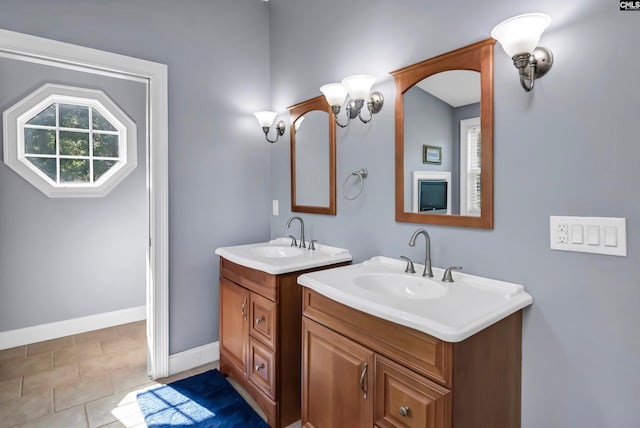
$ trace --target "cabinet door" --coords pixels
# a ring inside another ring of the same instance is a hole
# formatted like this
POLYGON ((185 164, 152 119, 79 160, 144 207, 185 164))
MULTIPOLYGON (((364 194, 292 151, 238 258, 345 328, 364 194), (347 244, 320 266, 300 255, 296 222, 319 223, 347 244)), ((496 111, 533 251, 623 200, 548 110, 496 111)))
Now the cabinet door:
POLYGON ((325 428, 345 427, 354 428, 371 428, 373 424, 373 385, 374 360, 372 351, 308 319, 303 316, 303 350, 302 423, 304 427, 325 428))
POLYGON ((248 349, 248 333, 249 323, 248 319, 249 305, 249 291, 231 281, 224 278, 220 278, 220 348, 221 360, 224 360, 234 366, 242 373, 246 374, 246 365, 248 349))
POLYGON ((376 370, 375 422, 377 427, 390 428, 394 427, 413 428, 451 428, 451 391, 381 356, 376 356, 376 370))

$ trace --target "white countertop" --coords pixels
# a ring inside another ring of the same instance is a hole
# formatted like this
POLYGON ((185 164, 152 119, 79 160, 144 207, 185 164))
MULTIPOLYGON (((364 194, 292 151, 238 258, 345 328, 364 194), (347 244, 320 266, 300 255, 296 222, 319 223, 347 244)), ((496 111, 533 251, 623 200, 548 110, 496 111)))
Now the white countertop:
POLYGON ((533 300, 522 285, 475 276, 456 271, 452 272, 455 283, 440 282, 444 269, 433 268, 434 278, 421 277, 423 266, 415 264, 416 274, 403 273, 407 262, 385 257, 375 257, 363 263, 304 274, 298 278, 298 283, 340 303, 370 314, 423 332, 447 342, 460 342, 494 323, 531 304, 533 300))
POLYGON ((349 250, 315 243, 316 250, 312 250, 290 246, 291 238, 279 238, 267 242, 216 248, 215 253, 232 262, 251 268, 263 271, 272 274, 279 274, 302 270, 344 262, 351 261, 352 257, 349 250))

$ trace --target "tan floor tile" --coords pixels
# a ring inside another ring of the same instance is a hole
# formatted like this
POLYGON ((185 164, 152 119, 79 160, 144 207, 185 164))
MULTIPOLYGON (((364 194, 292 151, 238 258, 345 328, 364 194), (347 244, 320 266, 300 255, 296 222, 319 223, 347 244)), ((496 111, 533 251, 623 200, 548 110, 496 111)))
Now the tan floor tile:
POLYGON ((50 370, 44 371, 31 375, 25 375, 23 383, 23 391, 46 387, 52 389, 61 386, 76 382, 79 380, 79 372, 77 364, 74 363, 63 366, 54 368, 50 370))
POLYGON ((147 366, 147 349, 146 345, 141 347, 127 350, 126 352, 129 363, 129 365, 134 366, 147 366))
POLYGON ((25 358, 20 357, 6 360, 0 362, 0 380, 4 380, 18 376, 28 374, 32 374, 51 369, 52 367, 52 354, 48 353, 25 358))
POLYGON ((115 391, 113 384, 109 376, 102 377, 83 379, 78 382, 73 384, 55 388, 54 393, 54 401, 56 411, 63 410, 77 405, 113 394, 115 391))
POLYGON ((110 339, 101 341, 103 352, 107 354, 120 351, 124 351, 132 349, 136 349, 146 345, 145 339, 135 334, 126 335, 120 336, 114 339, 110 339))
MULTIPOLYGON (((122 423, 126 421, 130 424, 121 426, 130 426, 144 422, 144 420, 137 404, 137 394, 141 389, 136 389, 126 392, 118 392, 111 396, 90 402, 86 404, 87 414, 90 428, 101 427, 111 423, 118 422, 122 423)), ((155 385, 149 387, 155 387, 155 385)))
POLYGON ((52 394, 51 390, 42 390, 38 389, 25 393, 21 398, 7 401, 0 404, 0 414, 2 417, 0 420, 0 427, 8 427, 19 424, 48 415, 53 413, 52 398, 52 394))
POLYGON ((118 335, 117 331, 115 327, 106 328, 92 331, 75 335, 74 337, 76 344, 78 344, 98 340, 104 340, 116 338, 118 335))
POLYGON ((111 376, 114 385, 117 391, 126 391, 136 387, 143 387, 153 382, 149 377, 147 371, 146 366, 138 366, 134 367, 129 367, 118 369, 111 371, 111 376))
POLYGON ((80 360, 97 357, 103 355, 101 346, 99 341, 93 341, 89 342, 83 343, 71 347, 54 352, 54 365, 57 367, 76 362, 80 360))
POLYGON ((72 336, 68 336, 61 338, 40 342, 33 344, 27 345, 27 356, 31 356, 49 352, 52 352, 74 346, 74 341, 72 336))
POLYGON ((106 375, 113 370, 126 367, 129 367, 129 361, 127 353, 128 352, 122 351, 121 352, 103 355, 97 357, 78 361, 78 364, 81 378, 98 377, 106 375))
POLYGON ((87 428, 88 426, 86 414, 84 405, 80 405, 75 407, 34 420, 28 422, 20 426, 19 428, 87 428))
POLYGON ((26 356, 26 346, 22 346, 18 347, 1 350, 0 351, 0 362, 5 361, 3 360, 14 359, 20 357, 25 358, 26 356))
POLYGON ((16 399, 20 397, 21 386, 22 382, 22 377, 16 377, 4 381, 0 381, 0 403, 13 399, 16 399))
POLYGON ((131 335, 131 334, 139 336, 141 335, 144 337, 146 334, 146 322, 147 321, 144 320, 135 322, 121 325, 115 327, 115 328, 119 335, 131 335))

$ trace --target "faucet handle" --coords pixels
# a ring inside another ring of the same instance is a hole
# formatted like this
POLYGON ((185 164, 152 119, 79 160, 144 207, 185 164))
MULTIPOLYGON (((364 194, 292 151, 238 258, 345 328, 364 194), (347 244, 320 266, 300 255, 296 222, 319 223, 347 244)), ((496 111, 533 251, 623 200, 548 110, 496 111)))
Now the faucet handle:
POLYGON ((314 242, 315 243, 319 240, 311 240, 308 246, 309 251, 310 250, 316 250, 314 242))
POLYGON ((291 239, 292 240, 290 245, 291 247, 295 247, 297 246, 297 242, 295 237, 293 235, 289 235, 289 236, 291 239))
POLYGON ((406 268, 405 269, 405 273, 415 273, 415 269, 413 263, 410 258, 409 258, 405 256, 400 256, 400 258, 406 260, 407 262, 406 268))
POLYGON ((441 280, 443 282, 450 282, 450 283, 454 282, 451 271, 454 270, 460 270, 464 269, 460 266, 451 266, 453 267, 448 267, 445 271, 441 280))

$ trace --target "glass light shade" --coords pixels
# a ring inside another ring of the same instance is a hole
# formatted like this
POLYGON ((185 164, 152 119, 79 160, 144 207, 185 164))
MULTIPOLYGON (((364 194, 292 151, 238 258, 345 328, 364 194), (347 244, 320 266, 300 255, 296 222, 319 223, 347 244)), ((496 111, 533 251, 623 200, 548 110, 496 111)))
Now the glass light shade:
POLYGON ((295 125, 295 131, 297 131, 301 125, 305 118, 304 116, 301 116, 296 120, 295 125))
POLYGON ((277 113, 276 112, 268 111, 259 111, 254 113, 261 127, 270 127, 273 123, 274 120, 277 115, 277 113))
POLYGON ((368 98, 370 91, 372 87, 375 82, 375 78, 373 76, 365 75, 355 75, 347 77, 342 80, 342 83, 353 100, 364 100, 368 98))
POLYGON ((503 21, 494 27, 491 33, 492 37, 500 42, 505 52, 511 57, 517 54, 526 53, 532 53, 537 46, 542 33, 546 29, 550 22, 550 16, 540 13, 530 13, 513 17, 503 21))
POLYGON ((320 90, 324 95, 328 102, 330 106, 342 106, 347 96, 347 92, 345 88, 342 84, 338 83, 329 83, 331 84, 326 84, 320 87, 320 90))

